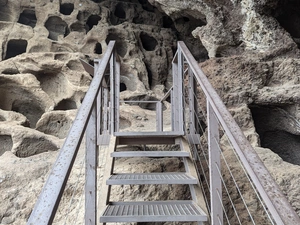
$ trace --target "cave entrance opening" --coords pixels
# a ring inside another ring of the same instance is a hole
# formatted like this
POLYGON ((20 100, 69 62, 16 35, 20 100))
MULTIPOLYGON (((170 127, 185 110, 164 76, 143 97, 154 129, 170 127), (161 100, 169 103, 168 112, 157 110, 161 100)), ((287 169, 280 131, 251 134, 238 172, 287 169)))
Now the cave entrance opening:
POLYGON ((300 145, 300 134, 293 133, 293 128, 290 126, 288 112, 281 108, 277 106, 267 106, 251 105, 250 108, 254 122, 256 130, 260 137, 261 147, 270 149, 277 154, 285 161, 296 165, 300 165, 300 153, 299 149, 300 145))

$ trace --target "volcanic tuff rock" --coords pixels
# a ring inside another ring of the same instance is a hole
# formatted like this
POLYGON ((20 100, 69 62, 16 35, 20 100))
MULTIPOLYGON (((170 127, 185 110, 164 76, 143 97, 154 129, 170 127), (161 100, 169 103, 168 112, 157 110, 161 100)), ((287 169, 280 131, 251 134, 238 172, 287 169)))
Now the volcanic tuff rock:
MULTIPOLYGON (((0 143, 0 185, 1 191, 0 224, 24 224, 31 210, 52 163, 80 104, 91 80, 91 76, 85 72, 79 61, 80 58, 92 63, 95 58, 100 58, 110 40, 116 40, 117 52, 122 63, 121 74, 121 99, 141 99, 152 100, 159 99, 171 85, 170 67, 177 40, 183 40, 191 50, 206 74, 265 163, 299 214, 299 176, 300 154, 295 149, 299 149, 299 102, 299 79, 300 11, 300 4, 293 0, 216 0, 132 0, 120 1, 98 0, 28 0, 24 1, 0 0, 0 60, 0 143)), ((144 130, 154 117, 151 111, 142 109, 147 106, 135 106, 121 105, 121 128, 131 130, 134 126, 144 130)), ((67 187, 69 196, 62 204, 67 205, 77 178, 72 178, 67 187)), ((76 163, 75 174, 80 174, 81 160, 76 163)), ((56 223, 60 223, 63 219, 59 217, 56 223)), ((74 201, 81 201, 76 196, 74 201)), ((77 211, 72 209, 72 216, 77 211)), ((165 103, 167 110, 169 105, 165 103)))

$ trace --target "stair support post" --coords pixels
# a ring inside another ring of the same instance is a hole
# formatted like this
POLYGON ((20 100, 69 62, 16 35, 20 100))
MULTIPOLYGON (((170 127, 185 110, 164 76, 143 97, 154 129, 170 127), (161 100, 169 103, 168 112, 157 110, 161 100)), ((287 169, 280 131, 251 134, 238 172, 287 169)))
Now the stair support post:
POLYGON ((220 224, 220 221, 223 225, 223 218, 222 203, 220 201, 218 196, 222 196, 222 185, 220 176, 219 171, 221 167, 220 163, 219 140, 219 131, 218 120, 208 100, 207 99, 207 104, 208 138, 209 161, 210 185, 210 190, 211 212, 211 224, 220 224))
POLYGON ((162 103, 163 102, 159 101, 156 104, 156 131, 158 132, 162 132, 163 130, 163 118, 162 103))
POLYGON ((96 212, 97 204, 96 198, 97 192, 96 186, 97 184, 97 128, 97 105, 95 100, 94 102, 90 118, 87 126, 86 135, 86 167, 85 190, 85 225, 96 225, 97 217, 97 210, 96 212))

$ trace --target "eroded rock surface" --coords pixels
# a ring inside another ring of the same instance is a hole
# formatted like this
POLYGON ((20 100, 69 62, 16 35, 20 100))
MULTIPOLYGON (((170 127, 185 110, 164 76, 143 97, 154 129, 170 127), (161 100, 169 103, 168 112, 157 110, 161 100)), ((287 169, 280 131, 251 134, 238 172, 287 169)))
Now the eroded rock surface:
MULTIPOLYGON (((300 6, 298 1, 278 0, 265 1, 253 0, 210 1, 206 0, 135 0, 117 1, 101 0, 24 1, 0 0, 0 69, 0 187, 1 191, 0 224, 24 224, 31 210, 56 154, 64 139, 92 78, 84 70, 79 61, 83 59, 91 63, 104 53, 110 40, 116 40, 117 52, 121 62, 121 100, 154 100, 162 98, 164 94, 172 85, 171 72, 171 63, 176 47, 176 42, 181 39, 186 43, 210 80, 265 163, 298 213, 300 208, 297 184, 299 180, 300 153, 296 150, 300 144, 299 133, 299 84, 300 6)), ((129 130, 137 127, 141 130, 151 129, 155 116, 151 105, 143 104, 132 106, 124 103, 121 107, 120 129, 129 130)), ((147 189, 139 187, 133 191, 138 197, 140 192, 147 192, 150 199, 156 190, 154 186, 147 189)), ((68 204, 75 181, 75 177, 67 188, 67 197, 63 202, 64 206, 68 204)), ((60 217, 54 221, 58 224, 67 219, 60 217)), ((75 166, 78 174, 82 163, 78 162, 75 166)), ((171 107, 167 101, 163 108, 167 110, 171 107)), ((75 217, 77 211, 73 208, 71 214, 75 217)), ((166 126, 170 126, 170 121, 166 120, 166 126)))

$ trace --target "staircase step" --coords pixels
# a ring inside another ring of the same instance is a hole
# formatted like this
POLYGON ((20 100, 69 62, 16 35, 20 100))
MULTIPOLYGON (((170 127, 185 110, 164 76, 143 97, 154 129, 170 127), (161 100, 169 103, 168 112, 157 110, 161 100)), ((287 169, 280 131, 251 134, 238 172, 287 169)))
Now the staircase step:
POLYGON ((100 218, 100 223, 111 222, 156 222, 179 221, 184 221, 188 222, 195 221, 207 221, 207 217, 200 207, 191 201, 181 200, 183 201, 164 201, 142 202, 113 202, 108 205, 103 214, 100 218))
POLYGON ((164 173, 125 173, 113 174, 106 182, 107 185, 121 185, 140 184, 197 184, 197 179, 191 176, 184 172, 179 173, 177 172, 166 172, 164 173))
POLYGON ((111 153, 111 156, 114 157, 189 157, 189 153, 188 152, 180 151, 121 151, 119 152, 115 152, 111 153))

